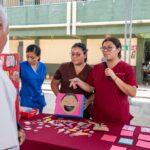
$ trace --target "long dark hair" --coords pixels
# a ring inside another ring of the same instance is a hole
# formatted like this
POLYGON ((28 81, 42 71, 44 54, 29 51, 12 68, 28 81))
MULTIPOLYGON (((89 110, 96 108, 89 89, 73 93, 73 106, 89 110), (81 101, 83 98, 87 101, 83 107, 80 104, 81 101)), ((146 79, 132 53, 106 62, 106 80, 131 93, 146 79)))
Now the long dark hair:
POLYGON ((115 37, 108 37, 105 39, 104 40, 102 43, 102 47, 104 43, 108 41, 110 41, 115 45, 117 49, 120 48, 120 50, 118 54, 118 58, 121 58, 121 50, 122 46, 120 40, 115 37))

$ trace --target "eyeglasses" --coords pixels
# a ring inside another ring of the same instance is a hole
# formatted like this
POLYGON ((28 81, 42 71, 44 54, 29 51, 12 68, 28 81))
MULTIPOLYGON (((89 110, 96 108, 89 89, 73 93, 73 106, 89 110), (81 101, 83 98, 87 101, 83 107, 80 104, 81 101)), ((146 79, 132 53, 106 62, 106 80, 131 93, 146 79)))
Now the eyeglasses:
POLYGON ((109 46, 107 47, 101 47, 100 49, 103 51, 108 50, 106 51, 111 51, 116 47, 109 46))
POLYGON ((79 53, 71 53, 71 57, 75 56, 80 57, 81 54, 79 53))

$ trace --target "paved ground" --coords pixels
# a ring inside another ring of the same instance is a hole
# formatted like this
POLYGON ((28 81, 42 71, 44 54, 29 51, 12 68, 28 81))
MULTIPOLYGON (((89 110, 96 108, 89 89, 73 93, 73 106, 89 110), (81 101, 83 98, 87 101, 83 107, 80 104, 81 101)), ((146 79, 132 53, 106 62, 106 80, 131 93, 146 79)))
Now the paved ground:
MULTIPOLYGON (((150 86, 139 85, 137 93, 137 96, 135 98, 131 98, 130 101, 130 111, 134 118, 131 122, 131 124, 135 125, 146 126, 150 127, 150 86)), ((55 104, 55 100, 56 98, 50 88, 50 83, 49 81, 45 81, 45 82, 42 88, 43 88, 44 94, 46 99, 47 105, 44 109, 44 113, 49 113, 53 114, 54 112, 55 104)))

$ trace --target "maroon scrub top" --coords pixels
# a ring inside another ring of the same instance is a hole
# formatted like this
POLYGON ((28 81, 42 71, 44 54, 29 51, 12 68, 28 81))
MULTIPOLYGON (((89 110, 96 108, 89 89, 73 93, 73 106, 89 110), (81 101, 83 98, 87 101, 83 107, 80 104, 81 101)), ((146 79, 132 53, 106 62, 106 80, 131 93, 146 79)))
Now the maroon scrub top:
POLYGON ((70 83, 69 79, 73 79, 73 78, 77 77, 83 81, 87 82, 86 81, 88 76, 89 75, 92 68, 90 65, 86 64, 82 71, 78 74, 76 74, 74 66, 72 62, 66 62, 68 63, 63 63, 56 71, 54 75, 54 79, 59 80, 60 80, 61 83, 60 88, 60 92, 63 93, 68 93, 81 94, 85 95, 86 98, 88 98, 91 94, 88 93, 83 90, 79 87, 76 88, 78 89, 74 89, 71 87, 69 87, 70 83))
MULTIPOLYGON (((129 112, 129 107, 128 96, 123 93, 115 83, 113 80, 109 80, 107 76, 105 75, 104 71, 105 69, 103 64, 101 63, 96 65, 95 65, 90 74, 88 78, 87 82, 94 87, 95 87, 95 98, 93 107, 92 112, 92 116, 94 120, 105 121, 113 122, 118 123, 125 123, 129 124, 132 117, 129 112)), ((126 63, 122 61, 121 61, 112 69, 118 77, 126 83, 131 85, 133 86, 137 86, 136 78, 135 75, 133 67, 126 63)))

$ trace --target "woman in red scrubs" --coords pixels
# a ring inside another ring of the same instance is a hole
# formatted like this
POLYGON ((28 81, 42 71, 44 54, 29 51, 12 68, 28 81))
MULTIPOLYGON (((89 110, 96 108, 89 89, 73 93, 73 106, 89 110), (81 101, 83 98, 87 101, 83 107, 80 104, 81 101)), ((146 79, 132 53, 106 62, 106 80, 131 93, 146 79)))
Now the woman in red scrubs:
POLYGON ((132 118, 132 117, 129 112, 129 107, 128 96, 134 97, 136 94, 136 85, 137 87, 136 79, 133 67, 126 63, 120 59, 121 55, 121 47, 122 47, 120 42, 117 38, 113 37, 108 37, 103 41, 101 49, 104 56, 104 57, 107 61, 104 66, 104 63, 100 63, 96 65, 95 65, 93 69, 88 77, 87 83, 84 82, 77 78, 72 79, 70 85, 72 87, 76 88, 76 86, 79 86, 86 91, 90 92, 94 90, 95 88, 95 97, 93 106, 92 111, 92 118, 95 120, 102 121, 106 121, 118 123, 124 123, 128 124, 132 118))

